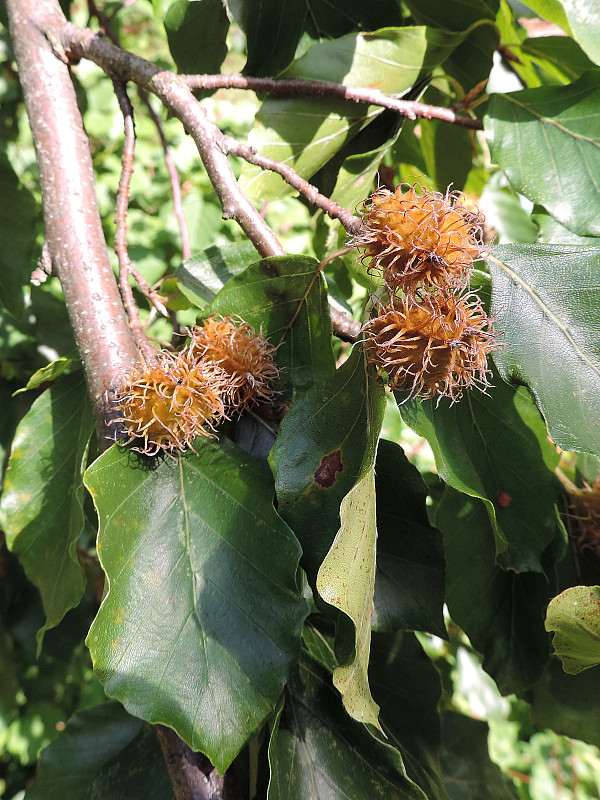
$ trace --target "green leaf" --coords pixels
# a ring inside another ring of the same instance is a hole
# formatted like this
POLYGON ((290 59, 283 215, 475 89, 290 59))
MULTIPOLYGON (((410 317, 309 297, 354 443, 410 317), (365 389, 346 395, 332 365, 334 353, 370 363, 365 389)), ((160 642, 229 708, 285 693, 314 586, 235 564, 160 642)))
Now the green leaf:
POLYGON ((519 796, 516 789, 508 777, 502 773, 497 765, 491 761, 488 749, 488 727, 485 722, 452 712, 445 712, 442 716, 443 755, 442 762, 447 788, 451 800, 518 800, 519 796))
POLYGON ((564 225, 582 235, 600 233, 600 204, 597 198, 596 176, 600 170, 600 137, 598 130, 600 95, 600 71, 588 72, 569 86, 541 87, 505 94, 492 95, 484 122, 493 160, 501 166, 515 189, 543 206, 564 225))
POLYGON ((343 499, 340 508, 341 526, 327 555, 319 568, 317 579, 317 590, 325 601, 344 612, 353 622, 355 632, 354 657, 350 663, 341 665, 334 672, 332 681, 341 694, 344 707, 353 718, 361 722, 369 723, 380 729, 378 718, 379 708, 372 698, 367 675, 369 660, 371 633, 371 617, 375 578, 376 552, 376 514, 374 470, 372 466, 343 499))
POLYGON ((26 792, 26 800, 81 800, 86 797, 98 800, 127 800, 137 797, 147 800, 172 800, 173 790, 158 741, 152 728, 126 712, 119 703, 109 702, 77 713, 68 722, 63 732, 42 752, 36 778, 26 792))
POLYGON ((518 195, 511 190, 503 187, 493 177, 484 188, 479 205, 486 217, 486 221, 498 235, 496 242, 507 243, 535 243, 538 236, 538 230, 530 215, 521 205, 518 195))
MULTIPOLYGON (((520 571, 544 571, 540 557, 557 533, 555 504, 563 491, 552 470, 558 462, 558 456, 548 440, 543 420, 527 392, 508 386, 496 375, 488 395, 475 390, 465 392, 462 399, 451 406, 447 398, 439 402, 411 400, 399 405, 403 420, 418 433, 428 439, 434 453, 440 477, 459 491, 484 500, 494 533, 498 561, 505 568, 520 571)), ((403 396, 396 392, 397 399, 402 400, 403 396)))
POLYGON ((253 0, 228 0, 233 15, 246 35, 247 51, 247 61, 243 71, 245 75, 258 76, 275 76, 288 66, 293 59, 302 33, 307 12, 307 6, 304 0, 262 0, 258 3, 253 0))
MULTIPOLYGON (((443 62, 464 37, 462 33, 452 33, 421 27, 383 29, 371 34, 351 34, 332 41, 314 45, 283 74, 286 78, 335 81, 350 85, 375 88, 387 93, 399 94, 409 89, 421 78, 443 62)), ((290 165, 304 178, 310 178, 365 125, 382 112, 380 108, 328 99, 268 99, 262 105, 249 141, 260 153, 290 165)), ((242 171, 242 187, 256 200, 279 197, 294 192, 279 176, 245 164, 242 171)))
POLYGON ((548 659, 548 638, 543 625, 544 610, 553 589, 540 573, 504 571, 496 565, 493 531, 483 503, 447 488, 437 509, 435 522, 443 532, 446 563, 446 599, 451 617, 467 634, 472 644, 483 656, 483 668, 493 677, 503 693, 518 692, 532 685, 541 673, 548 659))
POLYGON ((562 225, 541 206, 534 206, 531 217, 532 220, 538 228, 537 243, 595 246, 600 240, 596 237, 592 237, 580 236, 562 225))
POLYGON ((377 568, 372 622, 373 630, 422 630, 446 639, 446 631, 442 611, 444 600, 444 564, 443 547, 440 533, 429 524, 426 506, 427 489, 418 471, 408 460, 399 446, 382 438, 379 443, 375 470, 377 497, 377 568))
POLYGON ((547 609, 546 622, 546 630, 554 632, 553 643, 555 653, 559 657, 566 672, 573 675, 600 664, 600 586, 575 586, 565 590, 551 601, 547 609))
POLYGON ((544 83, 566 84, 575 80, 587 71, 595 68, 594 64, 585 54, 581 48, 574 40, 567 36, 547 36, 526 39, 517 51, 520 58, 529 57, 542 76, 544 83))
POLYGON ((86 471, 85 478, 100 516, 99 554, 110 588, 87 638, 97 674, 109 696, 119 699, 130 712, 150 722, 170 725, 193 749, 203 751, 222 773, 275 707, 299 648, 301 626, 307 612, 307 603, 299 595, 295 579, 300 549, 292 533, 276 514, 271 503, 272 486, 268 468, 225 439, 220 443, 206 439, 195 441, 194 451, 159 464, 152 470, 136 462, 131 451, 114 446, 86 471))
POLYGON ((374 696, 381 707, 380 721, 389 740, 401 753, 408 776, 424 790, 430 800, 448 800, 440 765, 441 734, 438 707, 441 697, 440 675, 413 634, 406 633, 374 633, 372 643, 369 677, 374 696))
POLYGON ((564 3, 561 4, 560 0, 527 0, 525 5, 531 9, 542 19, 546 20, 563 28, 567 34, 570 34, 570 30, 565 12, 563 8, 564 3))
POLYGON ((330 686, 329 675, 317 662, 305 655, 290 683, 284 707, 276 721, 269 746, 269 757, 271 773, 267 800, 372 800, 379 797, 388 800, 425 800, 425 795, 406 775, 400 754, 396 749, 375 739, 365 728, 348 717, 341 705, 339 698, 330 686))
POLYGON ((68 355, 51 362, 38 370, 31 376, 24 387, 14 392, 14 395, 27 391, 38 388, 46 383, 53 382, 61 375, 70 368, 73 363, 79 361, 79 356, 76 350, 68 355))
POLYGON ((524 383, 530 387, 545 418, 552 438, 561 448, 600 455, 600 246, 580 247, 573 245, 506 245, 497 248, 487 261, 493 280, 493 312, 498 330, 504 331, 505 346, 495 352, 495 360, 505 379, 524 383))
POLYGON ((590 669, 575 675, 566 674, 560 661, 552 657, 543 675, 533 688, 531 698, 533 721, 540 729, 549 728, 561 734, 600 746, 600 710, 598 700, 600 696, 600 669, 596 668, 590 669))
POLYGON ((600 0, 586 0, 582 2, 578 0, 561 0, 569 25, 574 37, 588 55, 596 64, 600 63, 600 0))
POLYGON ((22 285, 27 284, 34 267, 32 259, 36 236, 37 206, 33 196, 20 182, 5 154, 0 152, 0 194, 2 201, 0 212, 0 269, 2 273, 0 284, 0 302, 14 317, 21 317, 24 306, 22 285))
POLYGON ((317 384, 294 404, 283 420, 269 459, 275 478, 279 513, 293 529, 303 548, 302 564, 310 581, 314 586, 318 569, 329 550, 340 525, 339 518, 340 505, 344 497, 369 470, 374 460, 385 407, 384 389, 366 373, 364 356, 357 346, 349 358, 330 378, 317 384))
POLYGON ((164 22, 170 52, 180 73, 218 73, 227 54, 226 38, 229 27, 229 21, 222 0, 177 0, 170 7, 165 17, 164 22))
POLYGON ((201 253, 186 260, 178 267, 174 274, 180 291, 195 305, 202 309, 211 303, 229 279, 240 273, 256 259, 256 250, 248 239, 242 242, 211 246, 201 253))
POLYGON ((332 332, 325 280, 318 270, 318 261, 306 256, 282 256, 263 260, 251 265, 243 273, 230 279, 209 307, 208 313, 236 314, 252 325, 274 344, 279 345, 276 360, 280 373, 278 387, 286 399, 292 400, 305 391, 317 380, 325 379, 333 373, 335 364, 331 343, 332 332))
POLYGON ((366 3, 362 0, 310 0, 310 13, 306 20, 307 28, 313 37, 319 39, 336 38, 354 31, 373 31, 380 28, 398 26, 402 25, 403 17, 401 10, 395 0, 380 0, 376 3, 366 3))
POLYGON ((78 604, 84 592, 85 581, 76 553, 76 545, 84 524, 82 476, 93 424, 83 373, 76 373, 60 380, 38 397, 18 427, 13 444, 0 507, 0 522, 5 532, 8 547, 18 555, 28 577, 40 589, 46 619, 37 636, 40 649, 45 631, 59 623, 67 611, 78 604))

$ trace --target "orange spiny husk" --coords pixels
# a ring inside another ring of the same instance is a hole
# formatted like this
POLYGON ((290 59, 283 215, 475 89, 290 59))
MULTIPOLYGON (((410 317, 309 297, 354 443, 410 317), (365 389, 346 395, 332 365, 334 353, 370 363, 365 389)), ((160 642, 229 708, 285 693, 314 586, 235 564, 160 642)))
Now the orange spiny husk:
POLYGON ((135 443, 134 450, 149 455, 157 455, 161 450, 169 453, 186 450, 196 436, 214 436, 214 427, 226 417, 222 395, 227 376, 216 367, 203 363, 191 364, 179 355, 161 351, 156 364, 149 364, 135 368, 115 391, 115 400, 122 416, 114 421, 121 424, 128 436, 127 443, 135 443))
POLYGON ((381 275, 391 294, 400 292, 414 297, 418 289, 431 290, 458 290, 467 285, 473 261, 481 255, 483 215, 460 204, 461 194, 429 192, 416 184, 403 191, 404 184, 400 184, 394 192, 384 189, 377 190, 365 203, 363 218, 365 232, 354 239, 354 244, 365 249, 360 261, 371 271, 381 275))
POLYGON ((272 386, 280 373, 274 362, 274 356, 277 348, 271 344, 249 324, 238 317, 213 315, 203 321, 202 325, 196 326, 189 331, 190 341, 184 352, 190 360, 201 360, 215 365, 225 372, 227 377, 224 395, 227 408, 231 412, 241 413, 259 404, 271 402, 276 392, 272 386))
POLYGON ((451 296, 437 300, 432 296, 418 304, 406 298, 393 297, 391 305, 380 306, 378 315, 372 318, 363 328, 366 338, 363 346, 368 360, 375 365, 379 373, 387 374, 390 389, 410 391, 409 397, 417 396, 423 399, 447 396, 454 402, 460 398, 464 389, 475 386, 483 390, 489 386, 487 356, 497 345, 490 327, 490 320, 477 297, 471 296, 451 296))

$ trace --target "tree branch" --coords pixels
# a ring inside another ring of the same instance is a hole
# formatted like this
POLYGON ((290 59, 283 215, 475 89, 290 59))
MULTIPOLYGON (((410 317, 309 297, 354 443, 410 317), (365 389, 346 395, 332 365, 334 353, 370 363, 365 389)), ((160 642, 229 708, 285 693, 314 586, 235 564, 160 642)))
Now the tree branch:
POLYGON ((111 415, 106 394, 113 386, 116 378, 140 358, 131 334, 108 255, 96 201, 93 169, 89 146, 67 64, 60 60, 61 50, 57 34, 67 21, 55 0, 6 0, 11 36, 36 150, 43 201, 46 239, 53 266, 61 282, 71 323, 84 366, 101 449, 113 441, 107 425, 111 415))
POLYGON ((251 90, 257 92, 267 92, 276 97, 287 97, 304 96, 339 99, 379 106, 392 110, 402 116, 413 120, 418 118, 435 119, 474 130, 483 130, 483 123, 478 119, 457 114, 453 109, 426 104, 415 101, 407 101, 386 95, 379 90, 347 86, 335 82, 246 77, 235 73, 220 75, 179 75, 192 90, 215 90, 221 88, 234 88, 251 90))

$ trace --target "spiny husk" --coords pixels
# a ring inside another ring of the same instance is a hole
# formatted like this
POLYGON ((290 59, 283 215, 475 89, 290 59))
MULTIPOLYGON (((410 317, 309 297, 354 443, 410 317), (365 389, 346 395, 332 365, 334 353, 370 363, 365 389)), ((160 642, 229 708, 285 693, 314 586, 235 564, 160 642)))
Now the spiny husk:
POLYGON ((365 340, 363 345, 369 361, 374 364, 380 374, 385 373, 391 389, 404 390, 423 399, 447 396, 454 402, 460 398, 464 389, 474 386, 484 390, 489 386, 487 356, 496 345, 494 334, 490 329, 490 321, 477 297, 451 295, 445 298, 428 297, 426 301, 417 303, 407 298, 394 297, 390 306, 380 306, 378 313, 364 327, 365 340))
POLYGON ((419 289, 423 294, 431 290, 455 291, 467 285, 473 261, 481 255, 483 215, 464 206, 459 193, 448 193, 429 192, 416 184, 403 191, 405 184, 400 184, 394 192, 384 189, 377 190, 365 203, 363 222, 365 232, 354 239, 354 244, 365 249, 361 259, 370 271, 381 275, 391 294, 401 293, 414 297, 419 289))
POLYGON ((133 449, 148 455, 155 455, 162 450, 168 453, 186 450, 196 436, 214 436, 214 427, 226 416, 222 395, 227 376, 215 366, 202 363, 191 363, 181 355, 161 351, 157 356, 157 363, 140 366, 127 375, 124 382, 115 390, 115 398, 122 416, 114 421, 121 423, 128 437, 127 443, 134 443, 133 449))
POLYGON ((273 386, 279 372, 274 362, 276 348, 250 325, 238 317, 228 316, 212 315, 189 331, 190 341, 184 352, 191 361, 201 360, 219 367, 227 376, 224 392, 226 406, 230 412, 241 413, 259 404, 271 402, 276 393, 273 386))

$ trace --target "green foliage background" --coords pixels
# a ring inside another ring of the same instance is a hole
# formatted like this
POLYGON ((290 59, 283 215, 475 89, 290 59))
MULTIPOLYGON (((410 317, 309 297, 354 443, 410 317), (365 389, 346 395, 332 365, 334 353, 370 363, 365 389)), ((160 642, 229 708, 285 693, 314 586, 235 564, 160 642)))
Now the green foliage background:
MULTIPOLYGON (((332 337, 329 302, 363 321, 375 286, 352 254, 338 255, 319 273, 318 262, 345 245, 345 231, 301 199, 278 176, 232 160, 242 187, 286 245, 287 256, 261 260, 233 222, 226 221, 190 139, 175 119, 161 120, 181 181, 193 256, 183 262, 168 175, 156 129, 132 89, 138 137, 129 211, 129 252, 136 269, 165 296, 183 326, 211 312, 239 314, 278 346, 281 402, 290 405, 282 423, 248 416, 183 457, 147 465, 116 445, 97 459, 91 412, 58 280, 28 284, 44 239, 37 168, 6 27, 0 37, 0 188, 0 306, 0 453, 3 471, 0 609, 0 790, 8 799, 172 798, 172 790, 150 722, 167 724, 222 770, 230 768, 245 796, 278 800, 375 797, 447 799, 600 797, 600 598, 600 555, 578 546, 579 521, 569 510, 565 487, 585 491, 600 476, 600 134, 600 6, 529 0, 529 13, 554 26, 535 38, 523 8, 507 2, 304 0, 201 0, 138 0, 134 5, 106 4, 123 46, 173 70, 330 80, 453 108, 483 121, 480 134, 432 119, 404 120, 378 106, 313 98, 275 98, 231 89, 204 95, 201 102, 222 130, 290 166, 342 205, 353 211, 381 180, 392 186, 408 177, 443 193, 450 182, 486 212, 490 245, 472 280, 494 317, 504 345, 494 353, 493 389, 468 393, 455 405, 388 396, 366 369, 363 354, 332 337), (341 466, 328 487, 314 477, 333 455, 341 466)), ((121 120, 110 79, 85 60, 73 70, 96 170, 98 196, 107 243, 114 245, 114 204, 121 166, 121 120)), ((169 342, 171 322, 151 316, 145 297, 134 289, 150 336, 169 342)), ((87 25, 84 4, 72 3, 72 20, 87 25)))

